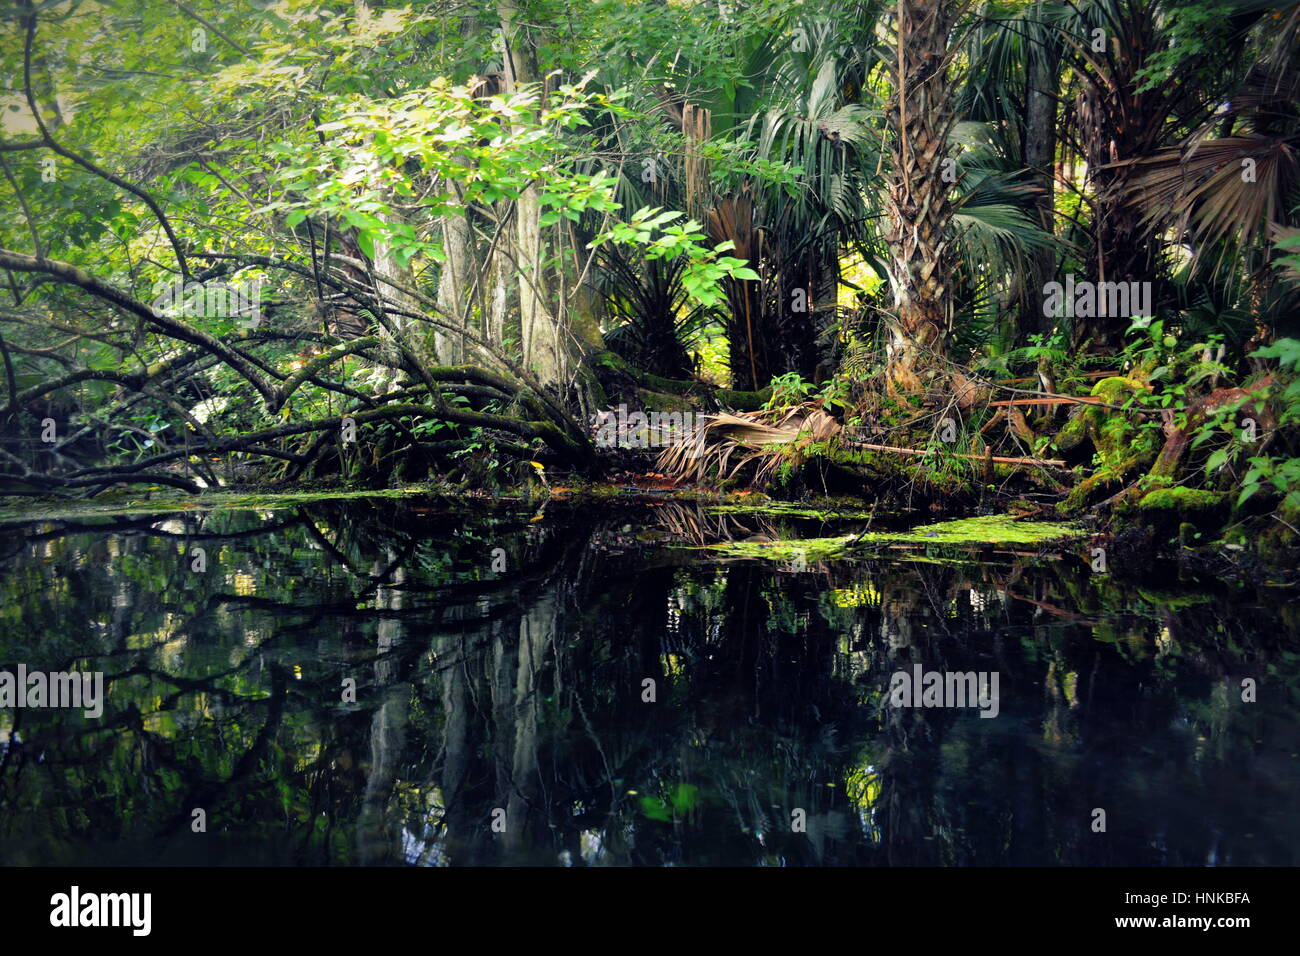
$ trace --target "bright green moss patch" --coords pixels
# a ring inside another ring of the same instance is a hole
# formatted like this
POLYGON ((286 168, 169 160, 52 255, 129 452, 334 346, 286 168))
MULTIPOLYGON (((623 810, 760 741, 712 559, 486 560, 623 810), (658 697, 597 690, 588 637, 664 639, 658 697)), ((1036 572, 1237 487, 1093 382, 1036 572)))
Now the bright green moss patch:
POLYGON ((1070 525, 1050 522, 1021 520, 1012 515, 998 515, 959 519, 915 528, 905 532, 889 532, 869 533, 863 536, 862 541, 957 544, 1002 544, 1033 545, 1083 535, 1082 531, 1070 525))
POLYGON ((1123 376, 1114 376, 1098 380, 1091 390, 1091 396, 1103 399, 1106 403, 1118 405, 1122 404, 1131 396, 1139 392, 1149 390, 1149 386, 1140 379, 1123 376))
POLYGON ((959 519, 922 526, 903 532, 868 532, 843 537, 731 542, 704 546, 711 550, 738 557, 753 557, 782 562, 802 561, 810 563, 840 556, 861 545, 876 543, 891 543, 953 545, 1036 545, 1081 536, 1083 531, 1068 525, 1048 522, 1019 520, 1010 515, 959 519))
POLYGON ((1066 516, 1074 515, 1082 511, 1096 498, 1100 497, 1100 493, 1122 483, 1133 472, 1147 463, 1154 454, 1151 450, 1145 450, 1128 458, 1113 466, 1105 464, 1078 484, 1057 507, 1057 513, 1066 516))
POLYGON ((1223 493, 1208 490, 1179 487, 1170 487, 1151 491, 1138 502, 1138 508, 1147 511, 1172 512, 1191 512, 1212 510, 1220 505, 1224 499, 1223 493))
POLYGON ((716 551, 728 556, 747 558, 759 558, 780 563, 814 563, 844 556, 855 541, 855 536, 848 535, 840 537, 795 539, 772 541, 747 541, 729 542, 704 546, 708 550, 716 551))

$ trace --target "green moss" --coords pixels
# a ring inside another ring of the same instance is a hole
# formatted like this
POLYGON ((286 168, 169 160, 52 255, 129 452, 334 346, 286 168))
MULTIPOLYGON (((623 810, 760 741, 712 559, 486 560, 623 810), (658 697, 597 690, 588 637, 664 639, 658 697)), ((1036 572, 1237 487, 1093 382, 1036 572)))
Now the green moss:
POLYGON ((669 412, 678 412, 691 411, 694 407, 691 402, 681 395, 653 391, 638 387, 637 394, 641 405, 646 411, 669 412))
POLYGON ((612 406, 608 395, 595 372, 592 368, 584 366, 579 373, 579 378, 582 390, 586 392, 589 402, 593 408, 608 408, 612 406))
POLYGON ((1076 447, 1084 441, 1095 427, 1098 410, 1087 406, 1077 406, 1078 410, 1069 417, 1064 425, 1058 432, 1054 440, 1055 447, 1060 451, 1068 451, 1076 447))
POLYGON ((708 549, 733 557, 759 558, 780 563, 804 563, 811 564, 842 556, 848 552, 854 540, 853 535, 839 537, 795 539, 772 541, 740 541, 704 546, 708 549))
POLYGON ((769 401, 772 395, 772 389, 768 387, 758 391, 746 391, 720 388, 714 391, 714 396, 719 403, 726 407, 742 411, 747 410, 752 411, 760 409, 769 401))
POLYGON ((1138 486, 1142 491, 1147 492, 1171 487, 1173 483, 1172 477, 1165 475, 1150 474, 1150 473, 1139 479, 1138 486))
POLYGON ((1159 488, 1146 494, 1137 504, 1138 509, 1146 511, 1190 513, 1208 511, 1217 507, 1223 502, 1225 495, 1220 492, 1182 487, 1159 488))
POLYGON ((590 485, 582 489, 583 494, 598 499, 605 499, 621 497, 625 494, 624 490, 618 486, 604 483, 590 485))
POLYGON ((1076 486, 1057 507, 1058 514, 1069 517, 1078 514, 1103 492, 1122 483, 1131 474, 1150 461, 1153 453, 1150 449, 1143 449, 1126 457, 1112 465, 1104 465, 1076 486))
POLYGON ((1146 384, 1138 379, 1121 376, 1100 379, 1093 387, 1090 394, 1094 397, 1100 398, 1108 404, 1121 405, 1137 392, 1147 390, 1146 384))
POLYGON ((905 532, 873 532, 829 538, 728 542, 704 547, 731 556, 760 558, 781 562, 803 561, 809 563, 842 556, 864 544, 980 545, 984 544, 1035 545, 1081 536, 1084 532, 1069 525, 1046 522, 1020 520, 1011 515, 966 518, 917 527, 905 532))
MULTIPOLYGON (((1081 443, 1084 437, 1090 437, 1098 453, 1098 464, 1118 475, 1120 467, 1136 452, 1145 452, 1151 443, 1146 439, 1141 439, 1137 447, 1138 430, 1128 416, 1115 410, 1092 406, 1088 406, 1075 413, 1056 438, 1056 447, 1061 450, 1067 450, 1081 443)), ((1118 376, 1099 380, 1091 391, 1092 396, 1112 405, 1121 405, 1136 392, 1145 390, 1146 386, 1140 380, 1118 376)))
POLYGON ((1086 508, 1099 491, 1116 482, 1116 477, 1109 470, 1103 468, 1086 478, 1070 491, 1064 500, 1057 505, 1057 512, 1065 517, 1077 514, 1086 508))
MULTIPOLYGON (((977 470, 969 460, 943 455, 941 451, 927 458, 921 458, 843 446, 837 438, 803 445, 799 450, 803 459, 821 459, 872 482, 890 479, 921 482, 933 493, 951 496, 974 495, 979 488, 974 478, 977 470)), ((1014 466, 994 465, 994 475, 1005 477, 1018 473, 1014 466)))
POLYGON ((1128 420, 1119 415, 1104 416, 1095 432, 1094 440, 1103 466, 1113 469, 1132 453, 1132 445, 1136 430, 1128 420))
POLYGON ((912 543, 1008 544, 1033 545, 1083 535, 1083 531, 1069 525, 1049 522, 1022 520, 1012 515, 965 518, 918 527, 906 532, 890 532, 868 533, 861 538, 865 541, 912 543))
POLYGON ((889 460, 880 453, 860 449, 846 448, 838 440, 829 439, 808 443, 804 449, 805 454, 811 457, 820 457, 837 465, 857 469, 864 469, 876 472, 888 471, 889 460))

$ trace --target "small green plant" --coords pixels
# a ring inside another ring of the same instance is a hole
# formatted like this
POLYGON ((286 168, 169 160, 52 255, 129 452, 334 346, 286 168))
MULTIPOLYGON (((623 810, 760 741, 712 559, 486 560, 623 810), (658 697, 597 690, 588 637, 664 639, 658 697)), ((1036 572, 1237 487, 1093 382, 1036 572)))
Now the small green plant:
POLYGON ((706 235, 701 225, 692 219, 684 223, 674 223, 684 213, 658 208, 643 207, 637 210, 628 221, 616 223, 589 243, 589 249, 610 242, 638 247, 648 260, 685 258, 686 263, 681 280, 682 286, 693 300, 706 307, 717 305, 725 298, 721 284, 723 278, 756 281, 761 277, 744 260, 721 254, 734 248, 734 242, 727 240, 710 249, 706 244, 706 235))
POLYGON ((832 412, 837 409, 846 409, 850 406, 851 394, 851 384, 847 378, 836 376, 825 383, 818 394, 818 400, 827 411, 832 412))
MULTIPOLYGON (((1124 351, 1125 360, 1135 368, 1149 370, 1143 377, 1152 389, 1134 392, 1125 404, 1125 408, 1156 411, 1170 410, 1176 427, 1186 427, 1188 423, 1188 406, 1191 396, 1206 383, 1220 380, 1231 381, 1233 372, 1214 357, 1222 355, 1223 337, 1214 333, 1201 341, 1185 342, 1171 332, 1166 331, 1162 319, 1135 318, 1129 330, 1130 339, 1124 351)), ((1157 430, 1163 428, 1161 415, 1151 415, 1143 425, 1145 430, 1157 430)))
POLYGON ((1189 430, 1191 452, 1219 442, 1205 459, 1202 467, 1207 481, 1239 462, 1245 470, 1233 475, 1238 491, 1235 504, 1239 507, 1261 492, 1272 492, 1281 498, 1284 511, 1300 511, 1300 457, 1287 454, 1261 454, 1262 449, 1276 443, 1279 436, 1294 435, 1294 426, 1300 423, 1300 341, 1284 338, 1251 354, 1252 359, 1276 358, 1280 370, 1270 379, 1232 401, 1217 405, 1207 413, 1192 413, 1192 397, 1209 382, 1231 381, 1231 371, 1217 361, 1223 339, 1215 334, 1188 345, 1166 331, 1160 321, 1136 320, 1129 331, 1136 334, 1124 353, 1136 366, 1152 369, 1147 377, 1153 391, 1135 393, 1125 406, 1153 411, 1142 427, 1152 439, 1159 439, 1167 416, 1175 427, 1189 430), (1245 409, 1269 409, 1274 420, 1268 435, 1260 433, 1261 424, 1250 417, 1243 421, 1240 414, 1245 409))
POLYGON ((817 389, 813 383, 808 382, 797 372, 790 372, 774 377, 771 381, 772 394, 764 407, 768 410, 785 407, 803 402, 817 389))

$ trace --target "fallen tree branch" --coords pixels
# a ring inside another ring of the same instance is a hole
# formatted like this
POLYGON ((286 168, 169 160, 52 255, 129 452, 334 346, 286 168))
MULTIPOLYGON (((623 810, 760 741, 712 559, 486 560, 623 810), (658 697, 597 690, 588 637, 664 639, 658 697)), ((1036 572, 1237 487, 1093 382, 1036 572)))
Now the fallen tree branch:
POLYGON ((1068 404, 1107 405, 1102 399, 1090 396, 1084 397, 1062 396, 1056 395, 1039 398, 1025 398, 994 401, 986 404, 990 407, 1033 405, 1053 405, 1068 404))
MULTIPOLYGON (((1065 468, 1068 464, 1062 460, 1052 460, 1023 457, 995 456, 961 453, 949 453, 953 457, 984 462, 990 461, 1000 464, 1065 468)), ((933 451, 859 442, 844 442, 845 446, 857 449, 910 456, 925 456, 935 454, 933 451)))

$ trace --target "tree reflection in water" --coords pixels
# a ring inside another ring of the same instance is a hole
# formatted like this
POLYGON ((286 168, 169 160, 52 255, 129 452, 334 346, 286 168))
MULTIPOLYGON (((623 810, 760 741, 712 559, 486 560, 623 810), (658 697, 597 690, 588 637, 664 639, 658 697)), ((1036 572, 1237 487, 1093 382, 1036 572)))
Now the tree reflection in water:
POLYGON ((1285 648, 1298 612, 1275 596, 1216 582, 1183 583, 1144 567, 1142 579, 1096 575, 1076 556, 889 552, 795 569, 724 559, 679 545, 714 535, 789 531, 672 504, 648 527, 641 511, 550 503, 542 521, 532 513, 385 501, 35 524, 5 529, 0 665, 104 670, 110 692, 103 718, 40 710, 0 711, 0 731, 18 730, 24 742, 0 755, 0 863, 748 865, 1296 864, 1300 830, 1291 811, 1300 796, 1297 655, 1285 648), (918 662, 930 670, 999 672, 1001 713, 888 707, 889 676, 918 662), (1241 702, 1241 678, 1259 681, 1259 703, 1241 702), (1107 809, 1108 833, 1090 832, 1094 807, 1107 809), (207 833, 192 832, 193 809, 206 811, 207 833), (207 571, 192 571, 194 548, 205 549, 207 571), (505 572, 492 572, 494 548, 505 550, 505 572), (806 815, 806 833, 791 829, 796 809, 806 815), (655 702, 642 701, 645 679, 654 680, 655 702), (347 679, 356 680, 356 703, 344 701, 347 679))

